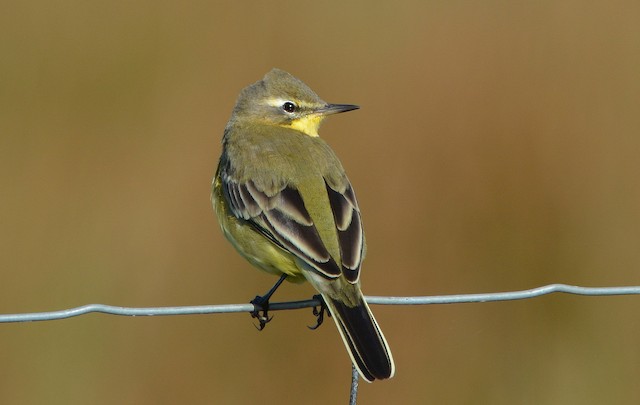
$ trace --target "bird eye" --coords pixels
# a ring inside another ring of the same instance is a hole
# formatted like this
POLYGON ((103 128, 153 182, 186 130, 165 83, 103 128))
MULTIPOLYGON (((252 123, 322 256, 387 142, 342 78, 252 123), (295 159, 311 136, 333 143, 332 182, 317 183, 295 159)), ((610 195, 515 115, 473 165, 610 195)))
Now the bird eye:
POLYGON ((282 109, 286 112, 288 113, 292 113, 296 111, 297 107, 296 106, 293 102, 287 101, 282 105, 282 109))

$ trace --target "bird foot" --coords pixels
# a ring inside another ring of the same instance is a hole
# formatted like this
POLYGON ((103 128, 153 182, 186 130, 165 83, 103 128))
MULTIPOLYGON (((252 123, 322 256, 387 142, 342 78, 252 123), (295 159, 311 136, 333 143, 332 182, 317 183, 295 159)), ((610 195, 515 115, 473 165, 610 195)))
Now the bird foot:
POLYGON ((257 318, 259 322, 259 325, 253 325, 261 332, 266 326, 266 324, 272 320, 274 316, 268 317, 269 301, 268 297, 257 296, 249 302, 253 305, 254 309, 251 313, 252 318, 257 318))
POLYGON ((255 327, 260 331, 264 329, 267 323, 271 321, 273 317, 268 317, 269 303, 270 298, 273 294, 287 277, 287 274, 282 274, 278 280, 270 290, 263 296, 257 296, 250 302, 254 307, 253 311, 250 313, 253 318, 257 318, 259 322, 259 326, 255 327))
POLYGON ((320 295, 314 295, 313 298, 318 300, 322 303, 318 306, 313 306, 313 314, 316 318, 316 325, 312 326, 308 326, 308 329, 315 330, 323 323, 324 319, 325 313, 330 317, 331 315, 322 296, 320 295))

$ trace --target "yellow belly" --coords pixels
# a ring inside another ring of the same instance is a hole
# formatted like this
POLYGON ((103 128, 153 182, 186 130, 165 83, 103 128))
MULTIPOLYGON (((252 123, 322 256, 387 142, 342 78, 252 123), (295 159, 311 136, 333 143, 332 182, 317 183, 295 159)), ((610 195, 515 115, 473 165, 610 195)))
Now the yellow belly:
POLYGON ((254 229, 244 221, 237 218, 227 210, 221 195, 219 184, 214 184, 212 199, 213 205, 221 227, 225 236, 239 253, 252 264, 260 269, 272 274, 277 275, 287 274, 287 281, 298 283, 305 281, 305 277, 300 269, 297 265, 294 255, 284 250, 272 242, 254 229))

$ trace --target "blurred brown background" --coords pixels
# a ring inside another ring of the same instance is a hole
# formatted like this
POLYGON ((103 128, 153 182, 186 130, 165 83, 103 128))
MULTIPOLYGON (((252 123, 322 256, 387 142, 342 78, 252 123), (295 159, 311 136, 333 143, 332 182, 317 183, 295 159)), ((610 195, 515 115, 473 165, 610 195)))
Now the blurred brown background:
MULTIPOLYGON (((583 1, 229 2, 4 2, 0 7, 0 313, 56 310, 95 302, 134 307, 242 303, 269 288, 276 279, 250 268, 223 239, 209 203, 209 185, 219 156, 222 131, 240 89, 262 77, 271 67, 280 67, 301 78, 329 102, 361 104, 362 110, 329 119, 320 132, 342 159, 355 186, 364 215, 369 251, 364 268, 364 291, 371 295, 427 295, 518 290, 556 282, 591 286, 640 285, 640 4, 636 1, 583 1)), ((347 355, 332 323, 312 333, 313 316, 307 311, 277 312, 273 323, 259 334, 246 314, 139 318, 127 318, 95 314, 60 321, 0 325, 0 404, 346 404, 350 371, 347 355)), ((398 369, 394 380, 360 386, 360 404, 627 404, 640 402, 640 302, 638 297, 585 297, 555 295, 515 302, 407 307, 373 307, 395 354, 398 369)), ((277 300, 309 298, 312 288, 287 284, 276 296, 277 300)))

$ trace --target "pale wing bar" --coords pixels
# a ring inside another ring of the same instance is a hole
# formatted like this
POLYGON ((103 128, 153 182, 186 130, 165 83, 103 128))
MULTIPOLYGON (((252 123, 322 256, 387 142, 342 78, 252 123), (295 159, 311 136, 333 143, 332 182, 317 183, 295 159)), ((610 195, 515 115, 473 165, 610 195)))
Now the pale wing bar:
POLYGON ((356 283, 359 277, 364 247, 364 239, 360 214, 354 192, 349 182, 343 193, 335 190, 325 182, 338 233, 342 264, 342 271, 349 282, 356 283))
POLYGON ((270 196, 262 190, 251 180, 243 184, 237 182, 229 176, 223 176, 222 181, 223 193, 229 204, 231 211, 236 217, 246 220, 253 225, 256 230, 263 234, 283 249, 287 250, 302 259, 321 275, 329 279, 338 278, 341 274, 341 270, 324 245, 298 191, 290 187, 284 187, 278 192, 270 196))

